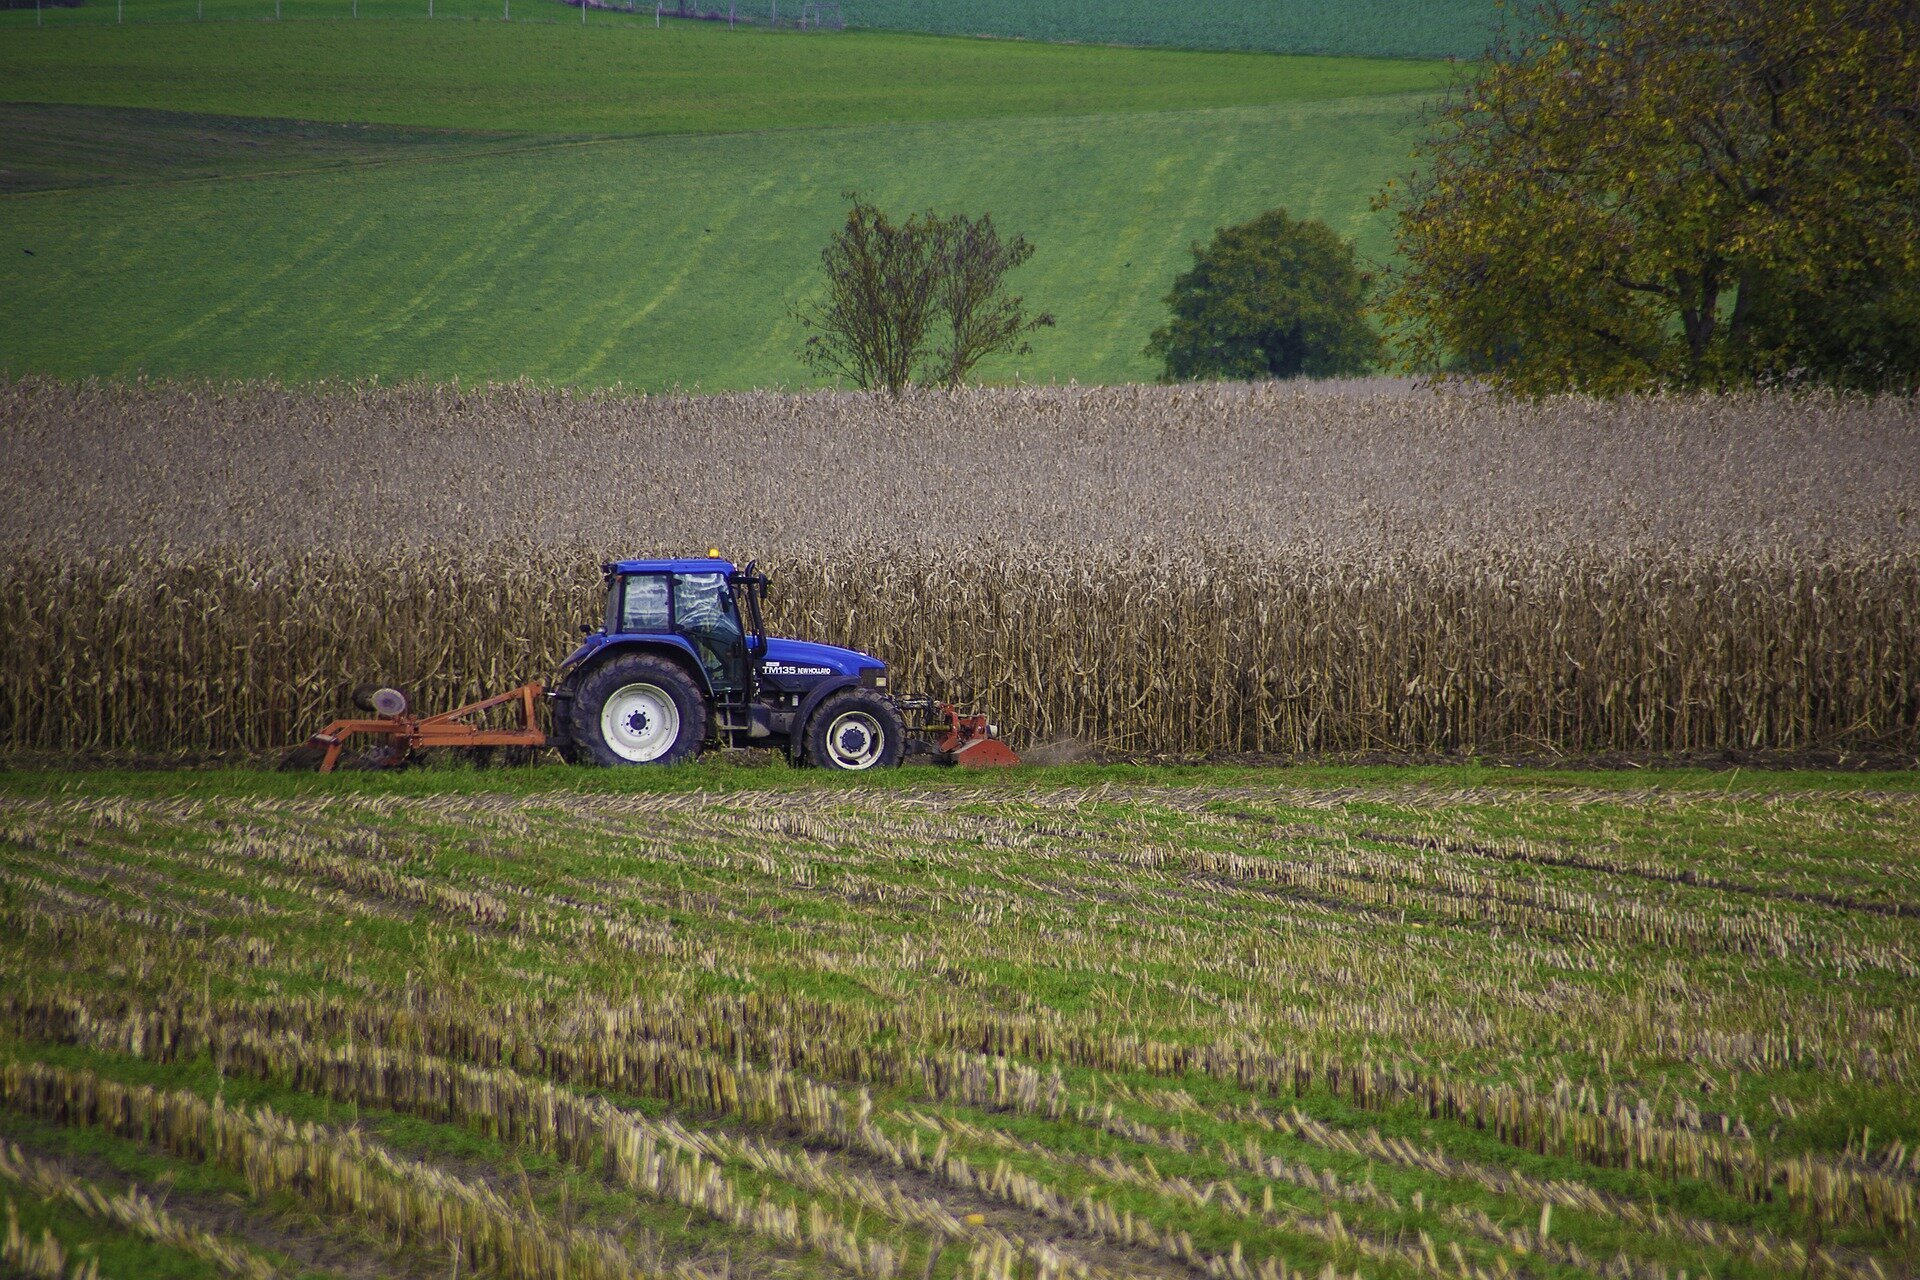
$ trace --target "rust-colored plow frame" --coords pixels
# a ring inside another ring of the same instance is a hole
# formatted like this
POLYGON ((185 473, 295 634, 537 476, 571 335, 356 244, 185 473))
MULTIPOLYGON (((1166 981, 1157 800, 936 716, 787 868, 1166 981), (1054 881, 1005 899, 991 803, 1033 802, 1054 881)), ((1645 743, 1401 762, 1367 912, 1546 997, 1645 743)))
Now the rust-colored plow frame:
POLYGON ((1016 767, 1020 762, 1018 755, 997 736, 986 715, 963 715, 950 703, 935 704, 929 717, 937 731, 940 722, 944 722, 947 733, 932 745, 935 752, 955 765, 968 768, 1016 767))
POLYGON ((387 766, 399 765, 413 750, 439 748, 544 747, 548 740, 537 724, 536 705, 545 688, 539 681, 429 717, 408 714, 336 720, 308 739, 307 746, 324 752, 317 769, 322 774, 334 771, 347 739, 361 735, 387 738, 389 754, 387 766), (470 722, 470 718, 509 703, 518 703, 518 726, 494 729, 470 722))

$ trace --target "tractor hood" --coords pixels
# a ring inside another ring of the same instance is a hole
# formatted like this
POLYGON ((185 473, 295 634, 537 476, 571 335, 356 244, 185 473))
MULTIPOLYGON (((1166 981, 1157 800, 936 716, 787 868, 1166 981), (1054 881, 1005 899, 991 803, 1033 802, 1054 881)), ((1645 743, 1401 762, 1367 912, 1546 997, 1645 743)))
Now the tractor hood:
POLYGON ((802 677, 813 676, 858 676, 862 670, 873 668, 884 669, 886 665, 878 659, 846 648, 787 638, 769 637, 761 669, 769 675, 802 677))

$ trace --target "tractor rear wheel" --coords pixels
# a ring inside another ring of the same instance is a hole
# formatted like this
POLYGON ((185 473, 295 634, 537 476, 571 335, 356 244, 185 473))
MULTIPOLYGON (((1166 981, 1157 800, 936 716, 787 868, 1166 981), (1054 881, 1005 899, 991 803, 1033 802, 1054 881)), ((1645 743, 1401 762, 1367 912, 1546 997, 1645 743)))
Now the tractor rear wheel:
POLYGON ((898 765, 904 753, 906 732, 902 719, 890 701, 864 690, 850 689, 827 698, 808 721, 806 741, 806 760, 812 766, 847 771, 858 771, 898 765))
POLYGON ((708 715, 705 697, 684 668, 668 659, 646 654, 632 654, 610 660, 593 671, 580 683, 572 703, 567 736, 568 744, 581 762, 607 766, 676 763, 693 758, 708 735, 708 715))

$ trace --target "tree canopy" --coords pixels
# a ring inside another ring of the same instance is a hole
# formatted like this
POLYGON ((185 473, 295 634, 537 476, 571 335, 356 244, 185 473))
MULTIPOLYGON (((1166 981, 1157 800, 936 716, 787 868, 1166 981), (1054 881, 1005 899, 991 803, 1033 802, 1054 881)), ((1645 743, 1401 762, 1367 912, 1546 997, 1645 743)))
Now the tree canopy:
POLYGON ((1164 360, 1163 380, 1284 378, 1296 376, 1327 376, 1364 371, 1376 355, 1378 340, 1362 314, 1368 276, 1359 269, 1353 248, 1322 222, 1293 219, 1285 209, 1274 209, 1249 222, 1220 229, 1208 246, 1193 245, 1193 269, 1177 277, 1166 300, 1174 315, 1152 335, 1146 352, 1164 360))
POLYGON ((1912 389, 1920 375, 1920 4, 1896 0, 1581 0, 1543 7, 1525 35, 1508 38, 1438 112, 1419 173, 1387 190, 1378 203, 1396 209, 1399 257, 1384 309, 1409 362, 1429 369, 1452 362, 1524 395, 1574 389, 1605 394, 1655 387, 1722 387, 1762 381, 1802 381, 1865 389, 1912 389))

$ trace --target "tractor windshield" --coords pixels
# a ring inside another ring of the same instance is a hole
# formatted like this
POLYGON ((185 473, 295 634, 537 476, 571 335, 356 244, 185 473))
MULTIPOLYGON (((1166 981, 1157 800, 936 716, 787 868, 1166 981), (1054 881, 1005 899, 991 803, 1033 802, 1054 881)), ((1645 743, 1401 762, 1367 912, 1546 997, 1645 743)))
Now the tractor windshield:
POLYGON ((696 573, 675 575, 673 603, 675 628, 694 644, 716 687, 730 687, 737 656, 742 653, 743 634, 731 588, 723 573, 696 573))

